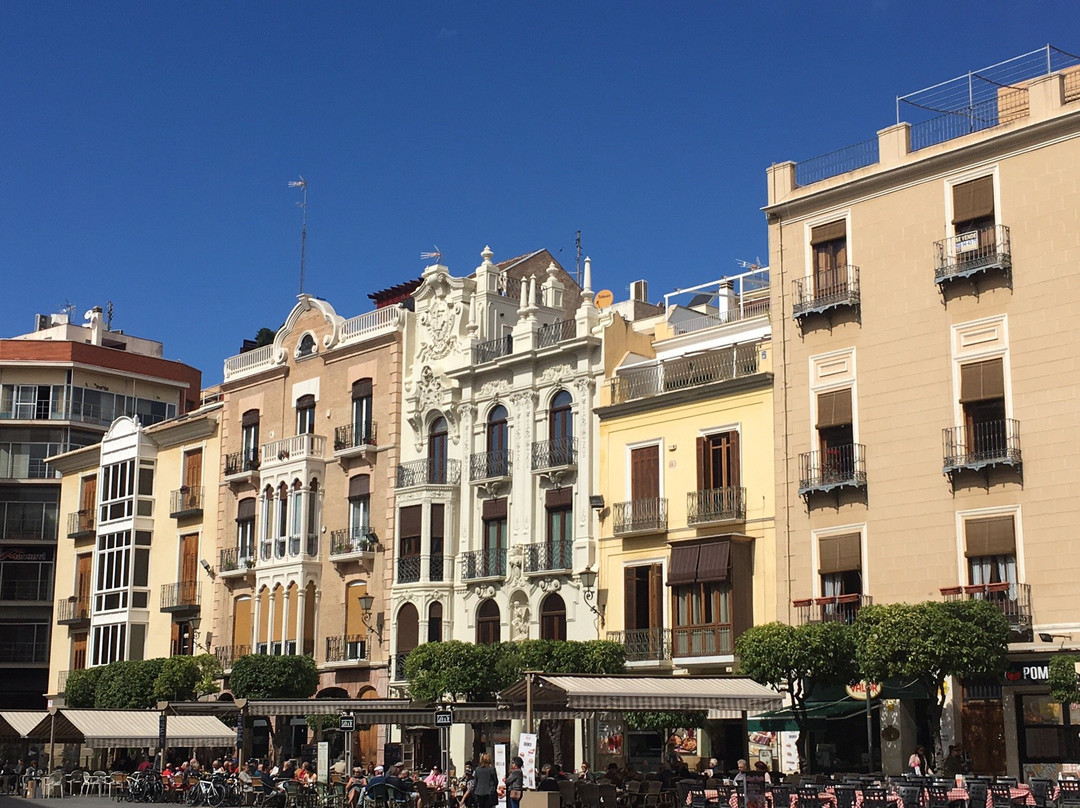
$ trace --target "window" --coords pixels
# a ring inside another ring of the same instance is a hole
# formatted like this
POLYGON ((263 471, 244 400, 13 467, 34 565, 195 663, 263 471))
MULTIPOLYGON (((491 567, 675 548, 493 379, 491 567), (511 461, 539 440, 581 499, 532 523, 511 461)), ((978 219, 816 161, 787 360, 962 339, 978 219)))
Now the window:
POLYGON ((92 666, 99 666, 126 659, 126 624, 113 624, 102 626, 96 626, 93 631, 93 647, 92 666))
POLYGON ((488 418, 487 431, 487 451, 490 465, 488 471, 490 476, 495 477, 506 476, 509 472, 508 429, 508 414, 506 409, 503 405, 498 405, 491 410, 488 418))
POLYGON ((177 655, 186 656, 192 655, 194 651, 194 639, 192 627, 190 622, 178 622, 171 625, 171 654, 175 656, 177 655))
POLYGON ((700 489, 707 490, 739 486, 739 466, 740 462, 739 451, 739 434, 735 430, 697 438, 698 460, 698 484, 700 489))
POLYGON ((480 604, 477 613, 477 644, 492 644, 500 642, 501 630, 501 618, 498 606, 493 599, 487 599, 480 604))
POLYGON ((624 620, 627 631, 655 630, 663 628, 663 587, 662 564, 656 563, 624 567, 624 620))
POLYGON ((315 430, 315 400, 314 395, 308 394, 298 399, 296 403, 297 427, 296 431, 297 435, 308 434, 313 434, 315 430))
POLYGON ((316 556, 318 552, 319 516, 319 484, 317 479, 312 479, 305 495, 307 499, 307 518, 305 551, 308 556, 316 556))
POLYGON ((427 642, 439 642, 442 638, 442 631, 443 609, 442 604, 438 602, 434 602, 429 606, 428 617, 428 621, 427 642))
POLYGON ((483 532, 483 548, 477 561, 475 573, 477 577, 505 575, 505 565, 507 538, 507 498, 484 501, 482 514, 483 532))
POLYGON ((984 253, 991 254, 995 252, 995 221, 994 184, 992 176, 985 176, 969 181, 953 185, 953 226, 956 237, 956 251, 961 260, 968 260, 984 253))
POLYGON ((967 435, 964 448, 969 460, 991 459, 1005 457, 1009 448, 1006 415, 1003 359, 998 358, 960 365, 961 389, 960 398, 967 435))
POLYGON ((965 553, 968 565, 968 581, 971 586, 1008 584, 1006 597, 1015 600, 1017 579, 1015 529, 1014 516, 1009 514, 984 518, 969 518, 964 523, 965 553))
POLYGON ((102 483, 100 518, 102 522, 131 517, 133 506, 135 460, 128 460, 104 467, 102 471, 102 483))
POLYGON ((445 505, 434 502, 430 507, 430 553, 429 566, 430 580, 437 582, 444 580, 444 571, 445 563, 444 559, 445 505))
POLYGON ((846 225, 845 219, 811 228, 811 243, 813 262, 813 288, 815 297, 821 297, 845 292, 848 284, 848 267, 846 225))
POLYGON ((673 634, 675 656, 703 656, 731 653, 732 647, 730 568, 730 540, 696 544, 677 544, 672 548, 668 584, 672 586, 675 623, 673 634))
POLYGON ((275 502, 273 489, 268 486, 264 489, 262 496, 262 514, 260 530, 261 540, 260 556, 262 560, 269 560, 271 556, 272 543, 275 536, 273 518, 275 502))
POLYGON ((566 640, 567 636, 566 621, 566 609, 564 601, 561 596, 556 593, 550 593, 542 601, 540 607, 540 635, 543 640, 566 640))
POLYGON ((660 497, 659 478, 659 445, 654 445, 631 449, 631 499, 636 502, 644 500, 656 500, 660 497))
POLYGON ((304 358, 314 355, 316 348, 316 344, 314 336, 310 333, 306 333, 301 338, 298 344, 297 353, 297 358, 304 358))
POLYGON ((819 574, 821 578, 821 593, 823 597, 835 597, 845 595, 862 594, 861 551, 861 535, 856 533, 833 536, 823 536, 818 539, 819 555, 819 574))
POLYGON ((397 563, 397 583, 412 583, 420 580, 420 561, 423 509, 423 505, 415 505, 399 509, 398 530, 399 542, 397 563))
POLYGON ((238 559, 243 560, 254 558, 255 542, 256 499, 252 498, 245 498, 238 503, 237 520, 237 543, 236 543, 238 559))
POLYGON ((293 484, 291 495, 291 522, 289 536, 289 555, 299 555, 302 530, 302 524, 304 512, 304 495, 300 481, 296 479, 293 484))
POLYGON ((1021 760, 1033 762, 1046 762, 1059 763, 1075 760, 1080 754, 1080 745, 1078 729, 1080 725, 1080 704, 1064 705, 1045 695, 1016 695, 1021 760))
POLYGON ((855 459, 852 408, 852 390, 848 388, 835 391, 819 393, 817 397, 817 422, 816 426, 819 441, 821 478, 824 482, 852 479, 855 472, 855 459))
POLYGON ((353 446, 369 445, 373 444, 373 410, 372 381, 369 377, 354 383, 352 387, 352 412, 353 446))
POLYGON ((549 416, 549 436, 552 441, 573 440, 573 427, 572 398, 570 392, 562 390, 552 398, 549 416))
POLYGON ((446 419, 440 416, 430 425, 428 443, 428 465, 429 477, 427 482, 433 484, 445 484, 447 480, 448 440, 448 429, 446 419))
POLYGON ((245 471, 257 468, 259 455, 259 427, 260 417, 259 410, 253 409, 245 412, 242 417, 242 469, 245 471))
POLYGON ((282 559, 285 555, 289 521, 288 516, 289 491, 284 482, 278 487, 277 500, 277 523, 275 537, 275 556, 282 559))
POLYGON ((350 538, 354 540, 366 538, 370 533, 370 476, 365 474, 358 474, 349 479, 349 518, 350 538))
POLYGON ((547 527, 547 552, 549 563, 546 569, 556 570, 572 568, 574 535, 573 518, 573 489, 568 487, 547 492, 546 501, 547 527))
POLYGON ((7 560, 0 562, 0 600, 37 601, 51 601, 51 583, 53 575, 53 564, 44 550, 25 552, 9 548, 4 554, 7 560))
POLYGON ((128 589, 131 578, 132 552, 132 538, 130 530, 104 535, 98 537, 97 569, 95 591, 95 613, 128 608, 128 589))

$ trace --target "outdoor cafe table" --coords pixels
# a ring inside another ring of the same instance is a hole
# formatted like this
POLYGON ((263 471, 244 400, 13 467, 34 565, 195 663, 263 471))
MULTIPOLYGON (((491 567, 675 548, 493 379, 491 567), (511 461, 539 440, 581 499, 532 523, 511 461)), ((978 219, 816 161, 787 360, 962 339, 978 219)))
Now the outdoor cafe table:
MULTIPOLYGON (((1010 788, 1010 796, 1013 804, 1033 806, 1037 803, 1028 785, 1021 784, 1010 788)), ((969 803, 970 797, 967 789, 962 787, 953 787, 948 790, 948 799, 950 803, 957 802, 969 803)), ((989 790, 987 791, 985 808, 993 808, 993 795, 989 790)), ((924 804, 928 802, 927 792, 924 790, 921 800, 924 804)), ((979 808, 976 806, 969 806, 969 808, 979 808)))
MULTIPOLYGON (((822 808, 837 808, 837 804, 835 795, 827 792, 822 792, 818 795, 822 808)), ((739 790, 734 788, 729 799, 729 804, 730 808, 739 808, 739 790)), ((715 802, 719 799, 719 791, 715 789, 705 789, 704 793, 707 800, 715 802)), ((790 804, 789 808, 798 808, 798 796, 795 792, 790 795, 790 804)), ((769 805, 772 805, 772 793, 766 792, 766 800, 769 805)), ((687 805, 691 804, 692 795, 687 795, 687 805)))

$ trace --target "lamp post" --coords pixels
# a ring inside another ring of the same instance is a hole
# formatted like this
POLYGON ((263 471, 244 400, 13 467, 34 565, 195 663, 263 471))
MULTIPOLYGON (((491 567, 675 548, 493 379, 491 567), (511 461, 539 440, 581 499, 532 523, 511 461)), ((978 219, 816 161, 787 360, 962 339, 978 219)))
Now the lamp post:
POLYGON ((365 593, 359 597, 359 603, 361 611, 361 620, 364 626, 369 630, 375 633, 380 643, 382 642, 381 629, 381 612, 374 626, 369 622, 374 601, 374 596, 365 593))

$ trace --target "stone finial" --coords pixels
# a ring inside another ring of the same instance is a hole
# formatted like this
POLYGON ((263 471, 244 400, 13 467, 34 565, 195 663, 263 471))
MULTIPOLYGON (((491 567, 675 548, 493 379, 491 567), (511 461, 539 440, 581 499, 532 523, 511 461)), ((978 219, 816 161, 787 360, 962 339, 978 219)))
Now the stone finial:
POLYGON ((484 264, 488 264, 492 263, 493 252, 489 246, 485 246, 481 253, 484 264))
POLYGON ((583 285, 583 295, 587 295, 591 296, 592 284, 591 257, 586 256, 584 262, 583 285))

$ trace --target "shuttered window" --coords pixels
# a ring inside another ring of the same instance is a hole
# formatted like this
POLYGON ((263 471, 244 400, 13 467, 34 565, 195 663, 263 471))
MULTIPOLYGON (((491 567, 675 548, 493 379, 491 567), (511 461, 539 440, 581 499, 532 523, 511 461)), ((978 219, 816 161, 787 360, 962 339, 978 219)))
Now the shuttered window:
POLYGON ((818 429, 826 429, 838 426, 844 426, 852 424, 852 402, 851 389, 846 389, 819 394, 817 398, 818 417, 816 425, 818 429))
POLYGON ((961 366, 961 386, 960 401, 963 403, 1004 398, 1004 385, 1003 362, 1001 358, 965 364, 961 366))
POLYGON ((1014 517, 1010 515, 978 519, 968 519, 965 523, 965 553, 967 557, 1004 556, 1015 555, 1015 534, 1014 517))
POLYGON ((994 216, 994 197, 993 176, 986 176, 971 181, 958 184, 953 186, 953 224, 959 225, 994 216))
POLYGON ((857 571, 861 569, 861 538, 859 533, 823 537, 819 538, 819 573, 825 575, 842 572, 857 571))

